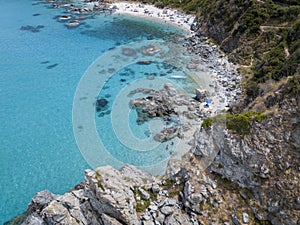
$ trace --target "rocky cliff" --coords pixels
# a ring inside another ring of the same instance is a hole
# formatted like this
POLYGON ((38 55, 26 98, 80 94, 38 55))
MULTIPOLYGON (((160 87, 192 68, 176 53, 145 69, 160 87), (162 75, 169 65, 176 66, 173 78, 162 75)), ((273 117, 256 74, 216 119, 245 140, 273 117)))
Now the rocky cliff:
MULTIPOLYGON (((198 26, 193 26, 197 36, 201 38, 203 33, 214 39, 228 53, 233 61, 246 64, 241 70, 250 74, 245 81, 245 97, 231 104, 230 111, 221 124, 213 119, 195 133, 194 147, 180 160, 170 160, 165 177, 156 177, 127 165, 119 171, 109 166, 85 171, 85 181, 77 185, 69 192, 63 195, 55 195, 46 191, 37 193, 28 206, 27 215, 24 225, 35 224, 151 224, 195 224, 255 224, 300 225, 300 115, 299 106, 300 102, 299 57, 299 28, 298 17, 293 18, 299 8, 297 1, 229 1, 192 1, 184 6, 187 12, 192 8, 198 13, 198 26), (249 110, 259 111, 263 116, 249 117, 249 110), (211 152, 218 153, 213 161, 209 161, 211 152), (287 23, 279 15, 286 16, 287 23), (269 59, 279 58, 272 63, 269 59), (255 14, 258 20, 250 16, 255 14), (276 26, 270 22, 275 20, 276 26), (269 8, 269 11, 260 11, 269 8), (290 69, 284 66, 291 65, 290 69), (212 164, 206 169, 207 164, 212 164)), ((169 5, 180 4, 169 1, 169 5)), ((163 0, 160 4, 165 5, 163 0)))
POLYGON ((195 134, 195 147, 180 160, 170 160, 165 176, 155 177, 132 166, 127 165, 119 171, 109 166, 85 171, 85 181, 77 185, 69 192, 63 195, 55 195, 46 191, 38 192, 30 203, 27 212, 28 216, 24 224, 97 224, 101 225, 116 224, 219 224, 277 224, 294 225, 299 224, 300 196, 299 172, 300 148, 299 138, 300 128, 299 95, 287 99, 279 90, 275 96, 282 101, 278 109, 271 114, 259 121, 249 121, 251 126, 248 134, 239 135, 236 131, 226 128, 226 124, 213 123, 212 126, 198 130, 195 134), (207 159, 211 159, 209 154, 213 151, 219 153, 206 170, 204 165, 207 159))
POLYGON ((299 170, 299 132, 299 105, 300 101, 299 97, 283 101, 280 112, 259 122, 252 122, 249 134, 242 136, 222 127, 215 126, 205 129, 199 130, 196 135, 197 145, 181 161, 175 160, 170 161, 165 177, 156 177, 128 165, 118 171, 109 166, 99 168, 94 171, 90 170, 85 170, 85 181, 77 185, 69 192, 63 195, 55 195, 46 191, 38 192, 30 203, 27 210, 28 216, 24 224, 99 224, 103 225, 112 224, 203 224, 299 224, 300 197, 299 170), (203 172, 202 161, 210 148, 215 148, 219 153, 209 168, 203 172), (212 131, 217 128, 217 132, 212 131))

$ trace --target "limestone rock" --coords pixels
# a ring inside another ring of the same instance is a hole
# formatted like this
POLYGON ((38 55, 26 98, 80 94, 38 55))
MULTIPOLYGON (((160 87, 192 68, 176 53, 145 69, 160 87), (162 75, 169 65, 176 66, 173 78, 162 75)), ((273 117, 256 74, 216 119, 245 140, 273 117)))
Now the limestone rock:
POLYGON ((206 90, 196 89, 195 93, 196 92, 195 100, 199 101, 200 102, 204 102, 207 98, 209 95, 209 94, 206 90))
POLYGON ((167 216, 171 215, 174 211, 174 208, 170 206, 163 206, 160 210, 160 212, 166 216, 167 216))
POLYGON ((38 192, 32 199, 28 206, 28 208, 27 210, 29 214, 36 211, 37 210, 41 211, 43 208, 47 206, 50 202, 56 198, 56 195, 53 194, 47 190, 43 190, 45 191, 38 192))
POLYGON ((142 199, 147 200, 150 198, 150 194, 142 188, 140 187, 139 186, 138 190, 141 195, 142 199))
POLYGON ((105 214, 102 214, 101 217, 103 224, 104 225, 122 225, 122 223, 121 223, 114 218, 109 216, 105 214))
POLYGON ((182 214, 180 211, 176 210, 176 211, 172 213, 172 214, 167 217, 166 218, 164 224, 167 225, 181 225, 183 224, 188 225, 192 225, 192 223, 189 218, 187 214, 182 214))
POLYGON ((31 213, 33 214, 30 214, 22 224, 23 225, 45 225, 45 221, 43 220, 41 216, 36 213, 31 213))

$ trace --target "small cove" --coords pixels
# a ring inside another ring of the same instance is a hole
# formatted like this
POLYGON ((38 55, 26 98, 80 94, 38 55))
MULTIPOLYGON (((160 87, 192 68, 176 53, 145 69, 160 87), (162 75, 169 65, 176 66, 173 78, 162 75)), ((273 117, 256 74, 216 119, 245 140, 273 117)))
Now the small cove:
MULTIPOLYGON (((32 196, 38 191, 47 189, 55 193, 63 193, 82 180, 84 169, 90 168, 89 164, 85 161, 77 147, 73 134, 72 119, 73 98, 80 80, 90 66, 105 53, 119 47, 126 46, 130 43, 152 40, 164 41, 170 43, 177 41, 175 37, 182 36, 182 32, 172 27, 137 18, 132 18, 124 16, 114 16, 96 15, 92 18, 84 20, 83 24, 76 28, 69 29, 61 22, 57 22, 57 16, 63 14, 63 9, 50 9, 40 1, 27 2, 17 0, 0 3, 0 17, 3 24, 0 34, 1 60, 0 72, 1 76, 1 122, 2 126, 1 139, 1 157, 0 161, 1 176, 0 187, 1 191, 0 200, 0 224, 8 220, 13 216, 24 211, 32 196)), ((170 76, 173 72, 180 77, 186 74, 180 67, 164 62, 153 62, 149 65, 130 64, 114 71, 111 80, 107 81, 99 94, 100 98, 110 95, 111 99, 115 98, 122 89, 129 83, 142 78, 148 80, 159 77, 171 80, 170 76)), ((101 116, 94 114, 99 135, 106 141, 107 149, 113 149, 112 155, 124 163, 132 163, 141 167, 150 165, 156 162, 165 161, 170 157, 170 153, 164 150, 162 156, 155 154, 146 156, 137 161, 135 155, 130 153, 127 161, 114 144, 115 139, 110 140, 101 134, 101 131, 109 126, 109 121, 101 122, 101 118, 109 117, 110 115, 101 116), (159 159, 152 157, 156 155, 159 159)), ((134 134, 148 131, 145 127, 132 127, 134 134)), ((134 122, 136 118, 135 114, 130 114, 130 121, 134 122)), ((181 81, 173 78, 174 83, 180 85, 181 81)))

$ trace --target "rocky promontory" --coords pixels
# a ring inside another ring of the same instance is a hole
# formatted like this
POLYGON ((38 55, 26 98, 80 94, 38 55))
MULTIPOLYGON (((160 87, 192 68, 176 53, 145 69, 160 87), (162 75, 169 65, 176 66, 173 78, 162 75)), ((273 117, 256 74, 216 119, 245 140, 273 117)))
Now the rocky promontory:
MULTIPOLYGON (((300 225, 300 146, 299 75, 293 79, 287 78, 275 83, 260 84, 260 89, 252 89, 254 94, 259 98, 247 103, 235 96, 238 91, 234 82, 239 81, 236 73, 227 74, 228 69, 224 63, 213 64, 211 69, 216 71, 216 87, 222 90, 231 101, 229 105, 230 112, 236 113, 234 117, 230 117, 234 124, 208 122, 194 133, 194 142, 189 152, 183 156, 181 160, 170 160, 164 176, 154 176, 129 165, 124 166, 120 171, 109 166, 85 171, 85 180, 63 195, 56 195, 46 191, 38 192, 28 206, 26 218, 22 225, 38 224, 83 224, 116 225, 120 224, 163 225, 184 224, 188 225, 213 224, 235 225, 248 224, 300 225), (242 110, 256 110, 263 109, 263 116, 251 120, 242 110)), ((235 61, 241 62, 241 57, 248 58, 249 49, 237 49, 236 45, 241 44, 232 36, 226 37, 224 28, 215 21, 219 18, 215 16, 208 23, 202 14, 200 23, 207 28, 204 32, 211 36, 218 35, 215 39, 221 43, 235 61)), ((167 108, 165 104, 157 104, 160 95, 152 91, 152 98, 139 99, 131 104, 139 110, 141 122, 149 118, 162 110, 161 116, 177 113, 171 108, 167 108), (146 117, 143 110, 147 112, 146 117)), ((187 46, 189 50, 201 56, 203 61, 209 64, 213 55, 212 47, 203 43, 201 30, 195 27, 196 34, 188 40, 187 46)), ((236 33, 242 32, 243 24, 237 24, 231 28, 237 29, 236 33)), ((227 10, 221 2, 217 5, 220 13, 227 10)), ((262 64, 260 68, 265 70, 270 69, 268 64, 262 64)), ((190 69, 195 68, 198 62, 191 62, 190 69)), ((251 8, 253 1, 246 1, 251 8)), ((265 4, 265 1, 256 1, 260 4, 265 4)), ((172 90, 168 86, 165 91, 172 90)), ((202 92, 197 96, 201 98, 202 92)))
POLYGON ((284 100, 281 108, 282 112, 274 115, 259 122, 252 122, 249 134, 242 136, 221 126, 215 125, 209 128, 197 130, 195 147, 180 160, 170 160, 165 175, 160 177, 151 175, 132 166, 126 165, 120 171, 109 166, 85 171, 85 181, 77 185, 69 192, 63 195, 55 195, 47 191, 38 192, 30 203, 27 212, 28 216, 22 225, 37 224, 97 224, 102 225, 117 224, 173 224, 274 224, 295 225, 299 224, 300 195, 299 188, 299 114, 299 105, 300 101, 299 97, 284 100), (207 169, 203 168, 203 161, 212 150, 218 153, 207 169))

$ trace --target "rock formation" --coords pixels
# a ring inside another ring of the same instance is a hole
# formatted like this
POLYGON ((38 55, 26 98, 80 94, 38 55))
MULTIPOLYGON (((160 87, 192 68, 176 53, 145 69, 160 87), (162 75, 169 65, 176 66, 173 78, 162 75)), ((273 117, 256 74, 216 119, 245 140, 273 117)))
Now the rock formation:
POLYGON ((212 132, 213 128, 198 130, 195 148, 185 155, 182 160, 170 160, 165 177, 155 177, 132 166, 126 165, 120 171, 108 166, 92 170, 85 170, 85 180, 69 192, 63 195, 55 195, 45 191, 37 193, 30 203, 27 210, 28 216, 24 224, 97 224, 101 225, 112 224, 219 224, 262 224, 268 221, 272 224, 284 224, 288 225, 299 224, 300 193, 299 188, 299 145, 297 135, 299 131, 299 105, 300 101, 299 97, 284 101, 282 108, 283 112, 266 119, 261 122, 254 122, 251 127, 251 134, 242 136, 221 127, 217 128, 217 132, 212 132), (208 169, 203 168, 201 160, 210 154, 212 148, 219 153, 208 169))
MULTIPOLYGON (((77 185, 69 192, 63 195, 55 195, 47 191, 37 193, 28 206, 27 217, 22 225, 39 224, 84 224, 115 225, 124 224, 165 225, 183 224, 187 225, 214 224, 234 225, 251 224, 300 225, 300 193, 300 144, 299 140, 300 128, 299 93, 292 95, 282 86, 278 90, 249 105, 252 109, 262 105, 267 108, 269 113, 259 121, 250 121, 249 133, 243 135, 213 123, 211 127, 198 129, 194 136, 194 146, 181 160, 170 160, 165 175, 161 177, 155 177, 132 166, 127 165, 119 171, 109 166, 85 171, 85 181, 77 185)), ((131 103, 140 110, 142 120, 157 116, 157 112, 163 111, 158 116, 166 116, 175 112, 172 107, 168 108, 165 104, 159 104, 157 93, 150 90, 141 90, 152 94, 151 98, 140 99, 131 103), (156 103, 145 105, 146 101, 156 103)), ((202 56, 204 61, 209 62, 213 53, 210 46, 202 43, 200 31, 194 37, 190 38, 187 46, 190 50, 202 56)), ((232 94, 237 76, 219 77, 227 68, 222 65, 214 65, 217 69, 217 78, 229 99, 234 97, 239 90, 232 94)), ((215 35, 215 40, 224 40, 225 30, 217 24, 213 25, 205 32, 215 35)), ((230 43, 236 41, 227 39, 221 44, 230 52, 230 43)), ((238 102, 231 105, 231 111, 238 111, 240 107, 238 102)), ((197 66, 197 62, 192 62, 188 65, 191 69, 197 66)), ((203 93, 198 93, 198 100, 202 101, 203 93)), ((166 92, 172 92, 172 88, 164 87, 166 92)))

